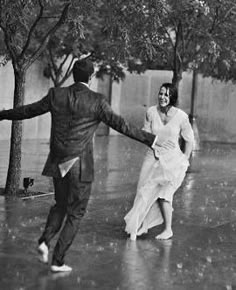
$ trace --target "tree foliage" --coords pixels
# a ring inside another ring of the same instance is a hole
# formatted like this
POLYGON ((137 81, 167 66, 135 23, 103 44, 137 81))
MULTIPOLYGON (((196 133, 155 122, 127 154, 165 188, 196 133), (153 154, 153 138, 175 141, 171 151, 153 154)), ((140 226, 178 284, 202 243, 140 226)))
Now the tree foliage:
POLYGON ((70 11, 70 17, 68 22, 64 25, 53 35, 51 37, 43 54, 42 60, 45 64, 44 76, 51 78, 55 86, 61 86, 65 81, 71 75, 71 71, 74 60, 84 54, 91 53, 93 49, 92 48, 94 35, 97 31, 97 27, 99 23, 99 20, 96 16, 96 9, 99 5, 99 1, 93 1, 81 3, 79 4, 75 1, 70 11))
POLYGON ((114 20, 112 12, 112 8, 107 1, 96 1, 89 10, 85 9, 80 16, 80 26, 76 34, 69 23, 61 28, 50 40, 44 53, 43 58, 45 65, 44 75, 52 79, 55 86, 61 86, 64 82, 71 74, 72 65, 75 59, 79 59, 82 55, 87 54, 91 55, 92 60, 97 63, 98 68, 97 77, 101 77, 105 74, 110 74, 113 80, 118 80, 124 76, 123 70, 121 65, 122 61, 121 57, 117 54, 122 52, 124 48, 121 45, 121 39, 116 38, 110 33, 112 24, 114 20))
POLYGON ((221 1, 223 0, 219 0, 215 1, 208 1, 209 11, 208 17, 209 17, 211 23, 211 27, 206 31, 209 36, 208 47, 207 45, 204 53, 201 53, 198 59, 198 66, 200 71, 206 76, 210 76, 226 81, 231 80, 236 82, 236 28, 236 2, 231 0, 221 1))
POLYGON ((30 65, 38 58, 48 41, 51 34, 52 34, 62 25, 66 18, 69 8, 69 4, 64 1, 56 1, 59 3, 56 10, 54 1, 41 0, 23 1, 6 0, 8 1, 1 0, 0 5, 0 16, 1 14, 0 26, 4 36, 5 54, 6 60, 11 59, 14 66, 19 67, 24 70, 27 70, 30 65), (50 13, 54 7, 54 12, 60 11, 59 17, 51 17, 50 13), (41 25, 43 25, 48 28, 45 29, 43 35, 40 29, 41 25), (37 41, 37 35, 40 35, 40 42, 37 41))
POLYGON ((117 21, 112 25, 113 32, 117 29, 122 40, 124 58, 129 59, 131 63, 130 68, 134 70, 139 69, 144 70, 147 68, 169 69, 173 71, 173 82, 178 84, 182 76, 182 72, 191 69, 197 69, 204 74, 223 79, 231 79, 236 77, 234 72, 235 64, 235 18, 236 4, 231 0, 227 0, 223 1, 219 0, 214 1, 208 0, 161 0, 139 1, 131 0, 128 4, 121 0, 123 7, 121 10, 117 7, 115 11, 117 21))

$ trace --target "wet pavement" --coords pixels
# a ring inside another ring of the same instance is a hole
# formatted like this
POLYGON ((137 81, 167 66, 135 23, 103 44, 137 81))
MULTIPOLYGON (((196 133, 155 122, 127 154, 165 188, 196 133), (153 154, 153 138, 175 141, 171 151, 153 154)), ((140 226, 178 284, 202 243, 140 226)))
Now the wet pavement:
MULTIPOLYGON (((31 176, 36 180, 31 190, 50 193, 39 197, 12 200, 0 196, 0 290, 50 290, 99 289, 106 290, 120 289, 144 290, 155 289, 191 290, 199 289, 216 290, 221 289, 236 290, 236 145, 229 145, 205 143, 201 145, 201 150, 194 154, 189 171, 183 184, 174 197, 173 229, 174 233, 173 239, 166 241, 155 241, 155 235, 161 231, 161 227, 156 227, 135 242, 131 242, 124 231, 124 216, 130 208, 134 197, 140 168, 145 150, 145 146, 125 137, 96 137, 95 142, 96 178, 93 186, 93 190, 87 213, 83 220, 78 234, 66 258, 67 263, 73 267, 72 273, 66 276, 50 273, 48 267, 39 263, 36 258, 35 249, 38 237, 43 229, 46 216, 53 201, 51 180, 40 175, 48 150, 47 141, 24 141, 22 177, 31 176)), ((8 155, 8 142, 0 141, 0 187, 4 186, 6 175, 8 155)))

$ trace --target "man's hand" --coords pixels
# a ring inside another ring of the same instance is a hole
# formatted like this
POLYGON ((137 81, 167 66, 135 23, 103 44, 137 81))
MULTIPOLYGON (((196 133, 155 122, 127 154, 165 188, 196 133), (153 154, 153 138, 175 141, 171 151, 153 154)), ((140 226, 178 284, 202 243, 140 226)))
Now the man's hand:
POLYGON ((167 141, 161 141, 163 142, 158 141, 154 142, 154 145, 153 143, 152 148, 154 152, 155 157, 158 159, 163 149, 165 150, 163 151, 168 150, 170 150, 175 148, 175 144, 174 142, 170 140, 165 140, 167 141))
POLYGON ((167 141, 160 142, 156 142, 154 148, 157 147, 159 147, 167 149, 173 149, 175 148, 175 144, 174 142, 170 140, 165 140, 167 141))
POLYGON ((175 143, 167 138, 165 141, 164 139, 159 137, 160 136, 156 136, 156 139, 155 139, 153 144, 152 147, 154 150, 159 148, 160 150, 160 147, 166 149, 174 149, 175 147, 175 143))
POLYGON ((5 111, 5 109, 4 107, 1 111, 0 109, 0 121, 4 120, 6 119, 2 116, 4 111, 5 111))

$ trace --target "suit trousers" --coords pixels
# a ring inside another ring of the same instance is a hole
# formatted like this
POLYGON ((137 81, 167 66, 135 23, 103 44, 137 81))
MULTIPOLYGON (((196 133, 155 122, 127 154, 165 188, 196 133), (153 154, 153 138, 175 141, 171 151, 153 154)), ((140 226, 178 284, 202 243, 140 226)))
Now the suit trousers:
POLYGON ((61 230, 59 237, 53 252, 52 261, 52 265, 56 265, 60 266, 64 264, 64 258, 67 250, 68 250, 74 239, 78 230, 80 222, 86 211, 86 210, 90 195, 92 182, 80 182, 80 161, 78 160, 69 171, 64 178, 53 178, 55 193, 55 205, 51 207, 47 220, 44 232, 39 240, 39 244, 45 242, 49 248, 51 239, 61 230), (62 226, 65 216, 66 218, 63 228, 62 226))

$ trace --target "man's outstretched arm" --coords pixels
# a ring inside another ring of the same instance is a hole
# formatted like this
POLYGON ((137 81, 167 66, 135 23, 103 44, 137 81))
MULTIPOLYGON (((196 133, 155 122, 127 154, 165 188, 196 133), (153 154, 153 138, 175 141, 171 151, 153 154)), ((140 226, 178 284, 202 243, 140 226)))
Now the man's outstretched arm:
POLYGON ((133 125, 129 123, 122 117, 114 113, 114 112, 104 97, 99 103, 97 108, 98 118, 107 125, 117 131, 129 137, 145 144, 150 147, 154 147, 156 145, 162 145, 163 147, 168 146, 168 147, 173 146, 172 142, 167 141, 164 143, 160 144, 158 140, 158 136, 156 136, 150 133, 140 129, 133 125))
POLYGON ((0 120, 20 120, 29 119, 43 114, 48 112, 49 110, 49 100, 48 96, 46 96, 39 101, 35 102, 34 103, 22 106, 12 109, 0 111, 0 120))

